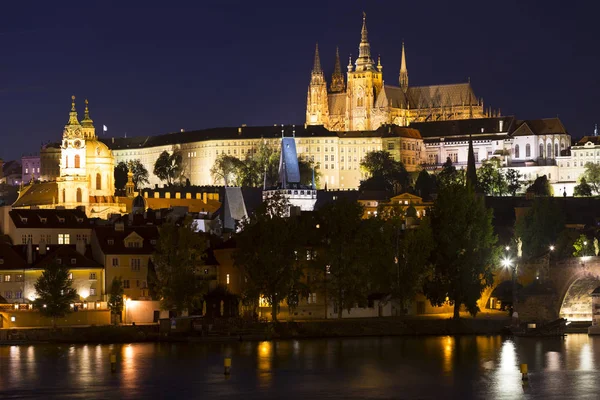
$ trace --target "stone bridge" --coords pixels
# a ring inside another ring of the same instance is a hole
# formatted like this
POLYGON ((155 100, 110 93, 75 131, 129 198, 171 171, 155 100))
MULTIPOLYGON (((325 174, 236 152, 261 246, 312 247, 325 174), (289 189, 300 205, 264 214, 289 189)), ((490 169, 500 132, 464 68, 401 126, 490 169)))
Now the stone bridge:
MULTIPOLYGON (((592 307, 591 294, 600 284, 600 257, 577 257, 555 260, 544 257, 535 262, 528 263, 517 268, 517 281, 522 287, 518 292, 518 298, 516 308, 521 319, 528 320, 549 320, 562 317, 572 321, 592 321, 592 307)), ((490 299, 494 298, 496 287, 504 282, 511 280, 511 273, 505 269, 501 269, 496 275, 494 286, 486 291, 482 296, 480 304, 490 307, 490 299)))

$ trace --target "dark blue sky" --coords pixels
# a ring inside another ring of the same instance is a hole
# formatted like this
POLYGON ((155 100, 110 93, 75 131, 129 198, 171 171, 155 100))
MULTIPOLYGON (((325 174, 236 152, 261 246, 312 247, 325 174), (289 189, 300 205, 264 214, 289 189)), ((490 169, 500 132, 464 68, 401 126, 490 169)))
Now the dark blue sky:
POLYGON ((464 82, 470 77, 476 94, 487 104, 522 119, 559 116, 574 137, 592 133, 600 104, 598 11, 591 1, 396 1, 285 1, 271 2, 249 1, 146 1, 142 2, 80 1, 76 3, 41 1, 6 2, 0 15, 0 133, 3 139, 0 156, 6 160, 39 151, 41 141, 58 140, 67 121, 71 94, 77 95, 78 111, 83 112, 83 99, 89 98, 92 116, 100 134, 103 123, 109 127, 108 136, 132 136, 224 126, 304 123, 306 94, 315 42, 319 42, 323 66, 329 75, 333 67, 335 46, 339 45, 344 66, 350 53, 357 55, 363 9, 367 14, 367 23, 373 55, 381 54, 385 82, 397 84, 401 43, 405 39, 410 85, 464 82))

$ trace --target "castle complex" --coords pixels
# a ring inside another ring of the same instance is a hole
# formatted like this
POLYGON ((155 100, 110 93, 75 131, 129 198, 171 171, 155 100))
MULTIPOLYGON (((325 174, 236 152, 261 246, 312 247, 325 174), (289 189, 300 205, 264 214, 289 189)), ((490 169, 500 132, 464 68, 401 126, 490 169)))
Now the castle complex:
POLYGON ((587 137, 571 147, 571 136, 558 118, 524 120, 483 109, 483 100, 476 97, 470 83, 410 87, 405 50, 403 45, 397 87, 385 84, 381 62, 372 60, 366 22, 363 16, 359 55, 343 75, 338 51, 330 83, 326 81, 317 46, 308 89, 305 125, 299 126, 244 126, 206 129, 130 138, 97 138, 86 103, 85 117, 80 123, 73 104, 60 146, 45 145, 40 154, 40 179, 48 182, 24 188, 14 207, 62 205, 68 207, 84 204, 89 215, 101 215, 121 208, 114 197, 113 168, 117 163, 139 160, 149 172, 149 187, 164 184, 153 173, 155 161, 163 151, 181 151, 183 175, 193 185, 218 185, 209 172, 218 156, 229 155, 242 159, 252 156, 260 144, 267 142, 279 149, 283 137, 293 138, 298 157, 315 163, 321 176, 320 186, 330 189, 357 189, 365 175, 359 164, 369 151, 386 150, 414 174, 423 168, 435 172, 449 158, 457 168, 466 168, 468 144, 472 139, 477 167, 490 158, 500 159, 502 167, 516 169, 521 173, 524 184, 542 175, 546 175, 555 188, 555 195, 571 195, 586 162, 600 161, 600 143, 596 137, 587 137))
POLYGON ((364 131, 375 130, 386 123, 401 126, 407 126, 412 122, 425 122, 489 117, 491 113, 484 112, 483 101, 475 96, 469 82, 456 84, 425 86, 409 86, 409 82, 404 42, 402 46, 401 64, 398 79, 399 86, 385 84, 383 78, 383 67, 380 60, 375 64, 372 58, 366 23, 366 17, 363 13, 363 22, 358 57, 353 66, 351 58, 347 67, 347 79, 342 75, 339 51, 336 51, 335 67, 328 87, 320 60, 318 45, 315 50, 315 57, 307 96, 306 125, 322 125, 331 131, 364 131))

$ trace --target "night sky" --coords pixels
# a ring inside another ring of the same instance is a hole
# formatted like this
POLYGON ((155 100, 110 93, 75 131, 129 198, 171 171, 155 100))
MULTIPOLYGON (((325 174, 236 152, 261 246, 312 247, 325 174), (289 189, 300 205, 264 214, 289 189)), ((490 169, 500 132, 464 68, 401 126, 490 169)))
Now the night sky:
POLYGON ((410 85, 418 85, 466 82, 469 76, 476 94, 494 108, 501 108, 502 114, 527 119, 559 116, 574 138, 590 134, 599 118, 600 92, 600 51, 597 11, 590 1, 397 1, 281 1, 270 3, 255 1, 146 1, 142 2, 80 1, 76 3, 42 1, 3 2, 0 16, 0 130, 3 140, 0 155, 5 161, 38 151, 42 142, 59 140, 68 117, 71 94, 77 95, 78 112, 83 115, 83 101, 86 97, 99 135, 106 124, 109 137, 136 136, 221 126, 258 125, 304 123, 306 95, 315 44, 318 40, 322 61, 329 83, 337 44, 340 48, 343 69, 350 55, 357 56, 363 9, 367 14, 367 24, 373 57, 381 54, 385 82, 398 86, 401 40, 405 40, 410 85))

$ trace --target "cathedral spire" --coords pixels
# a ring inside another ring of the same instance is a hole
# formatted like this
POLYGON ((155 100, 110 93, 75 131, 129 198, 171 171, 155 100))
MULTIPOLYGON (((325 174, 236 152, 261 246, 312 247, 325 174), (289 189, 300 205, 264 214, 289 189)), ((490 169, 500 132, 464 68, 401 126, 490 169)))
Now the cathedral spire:
POLYGON ((361 41, 359 47, 359 55, 356 61, 356 65, 357 71, 373 70, 373 61, 371 58, 370 49, 370 45, 368 41, 368 33, 366 25, 366 13, 363 12, 363 23, 361 33, 361 41))
POLYGON ((406 64, 404 41, 403 40, 402 44, 401 65, 399 79, 400 86, 405 93, 407 93, 406 92, 408 88, 408 74, 406 64))
POLYGON ((72 98, 72 105, 70 113, 69 120, 67 125, 80 125, 79 120, 78 122, 77 114, 75 106, 75 97, 74 95, 70 98, 72 98))
POLYGON ((88 101, 86 98, 85 103, 85 107, 84 118, 81 122, 81 125, 84 126, 89 127, 93 126, 93 121, 90 117, 89 112, 88 101))
POLYGON ((312 73, 315 74, 322 74, 322 70, 320 60, 319 54, 318 43, 316 43, 315 51, 314 62, 312 73))
POLYGON ((341 71, 341 66, 339 54, 339 48, 336 47, 336 55, 335 62, 334 71, 332 75, 332 79, 330 88, 331 92, 342 92, 344 89, 344 77, 341 71))

